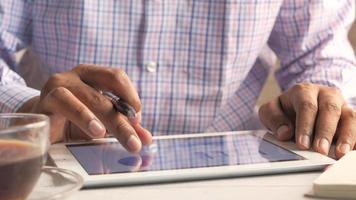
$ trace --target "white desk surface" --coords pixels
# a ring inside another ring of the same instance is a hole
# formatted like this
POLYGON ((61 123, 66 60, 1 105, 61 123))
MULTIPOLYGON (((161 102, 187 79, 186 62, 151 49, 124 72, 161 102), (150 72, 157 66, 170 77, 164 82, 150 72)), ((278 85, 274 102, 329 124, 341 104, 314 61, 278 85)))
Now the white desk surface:
POLYGON ((306 197, 303 195, 311 189, 313 180, 319 176, 320 172, 309 172, 307 173, 300 173, 279 175, 275 175, 252 177, 237 178, 188 182, 161 184, 135 186, 117 187, 94 189, 84 189, 70 196, 67 200, 109 200, 113 199, 118 200, 156 200, 197 199, 201 200, 210 199, 221 199, 242 200, 247 199, 280 200, 295 200, 306 199, 313 200, 313 198, 306 197))

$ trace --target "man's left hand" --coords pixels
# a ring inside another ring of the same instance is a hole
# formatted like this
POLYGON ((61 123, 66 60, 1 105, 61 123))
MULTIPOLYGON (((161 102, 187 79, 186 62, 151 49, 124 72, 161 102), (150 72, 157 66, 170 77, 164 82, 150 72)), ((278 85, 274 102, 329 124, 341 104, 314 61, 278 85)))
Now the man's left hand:
POLYGON ((312 148, 316 151, 326 155, 329 152, 332 141, 336 140, 336 150, 335 148, 336 157, 339 158, 349 151, 356 148, 356 111, 351 108, 346 102, 341 93, 338 89, 315 84, 305 83, 301 83, 288 90, 275 99, 261 106, 259 113, 260 120, 275 136, 278 140, 289 140, 295 136, 295 140, 299 148, 305 150, 312 148))

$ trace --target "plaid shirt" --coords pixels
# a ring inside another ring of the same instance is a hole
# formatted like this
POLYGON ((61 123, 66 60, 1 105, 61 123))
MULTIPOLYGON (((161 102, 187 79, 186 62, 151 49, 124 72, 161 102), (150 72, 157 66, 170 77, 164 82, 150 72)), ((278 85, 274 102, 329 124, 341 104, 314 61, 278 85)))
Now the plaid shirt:
POLYGON ((281 68, 276 73, 276 77, 283 90, 287 89, 300 82, 309 82, 339 87, 350 103, 356 102, 356 64, 353 51, 347 39, 348 28, 354 19, 354 0, 257 0, 253 1, 245 0, 107 0, 77 1, 61 0, 0 0, 0 112, 14 112, 28 99, 39 94, 38 90, 46 81, 51 74, 66 71, 81 63, 89 63, 123 68, 134 83, 137 89, 143 104, 143 125, 157 135, 161 133, 169 134, 194 132, 240 130, 248 128, 247 124, 252 116, 257 99, 269 71, 266 56, 261 56, 262 50, 268 45, 281 60, 281 68), (22 67, 15 63, 13 53, 30 45, 37 64, 30 67, 22 67))

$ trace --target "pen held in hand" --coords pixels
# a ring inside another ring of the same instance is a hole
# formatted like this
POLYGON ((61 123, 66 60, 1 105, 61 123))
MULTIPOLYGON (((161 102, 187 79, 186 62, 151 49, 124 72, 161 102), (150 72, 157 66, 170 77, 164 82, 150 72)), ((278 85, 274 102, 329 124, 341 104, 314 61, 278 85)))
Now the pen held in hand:
POLYGON ((110 92, 105 91, 105 92, 101 93, 105 96, 110 100, 114 107, 116 111, 121 113, 125 115, 131 122, 135 122, 136 120, 136 112, 134 108, 126 102, 119 97, 114 94, 110 92))

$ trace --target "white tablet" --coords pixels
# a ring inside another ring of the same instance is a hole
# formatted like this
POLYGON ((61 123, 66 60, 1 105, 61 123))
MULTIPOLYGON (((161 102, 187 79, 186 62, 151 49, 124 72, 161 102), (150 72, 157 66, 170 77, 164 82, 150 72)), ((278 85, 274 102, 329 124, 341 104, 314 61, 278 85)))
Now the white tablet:
POLYGON ((136 154, 129 153, 113 138, 108 138, 87 142, 76 143, 56 144, 51 147, 49 153, 57 166, 75 171, 84 177, 84 187, 100 187, 114 185, 124 185, 165 182, 244 176, 306 171, 323 169, 327 165, 332 164, 334 160, 315 152, 298 150, 292 142, 283 143, 277 141, 265 131, 245 131, 241 132, 210 133, 154 137, 154 144, 144 147, 140 153, 136 154))

